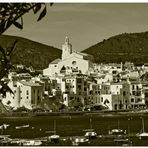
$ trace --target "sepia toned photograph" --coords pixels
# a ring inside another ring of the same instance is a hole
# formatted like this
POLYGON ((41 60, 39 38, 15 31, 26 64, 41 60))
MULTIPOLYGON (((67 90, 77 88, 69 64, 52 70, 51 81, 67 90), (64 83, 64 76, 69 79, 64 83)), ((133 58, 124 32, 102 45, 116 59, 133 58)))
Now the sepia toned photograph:
POLYGON ((0 147, 17 146, 81 146, 124 146, 122 147, 148 146, 148 3, 107 3, 95 2, 91 3, 83 2, 84 3, 76 2, 71 3, 65 2, 61 3, 57 2, 34 3, 30 2, 15 3, 9 2, 0 2, 0 147))

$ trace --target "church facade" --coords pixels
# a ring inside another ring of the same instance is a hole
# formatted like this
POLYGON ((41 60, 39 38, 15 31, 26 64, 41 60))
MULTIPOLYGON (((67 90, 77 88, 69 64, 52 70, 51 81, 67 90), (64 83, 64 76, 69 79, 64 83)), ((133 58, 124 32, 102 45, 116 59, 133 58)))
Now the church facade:
POLYGON ((85 53, 77 52, 76 52, 72 50, 72 46, 69 41, 69 38, 67 37, 65 38, 65 42, 62 46, 62 54, 61 59, 57 59, 53 61, 49 64, 48 68, 44 69, 43 71, 43 75, 50 76, 55 76, 61 73, 69 74, 72 73, 79 73, 86 74, 88 71, 93 65, 93 56, 90 55, 85 53))

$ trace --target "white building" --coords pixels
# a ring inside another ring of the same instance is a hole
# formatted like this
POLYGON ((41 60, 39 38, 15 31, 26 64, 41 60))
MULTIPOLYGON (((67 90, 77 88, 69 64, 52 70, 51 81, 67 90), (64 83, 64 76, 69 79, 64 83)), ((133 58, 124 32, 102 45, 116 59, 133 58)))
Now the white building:
POLYGON ((4 98, 2 99, 2 103, 7 106, 11 106, 12 108, 17 109, 19 107, 23 107, 23 106, 29 109, 31 109, 37 107, 40 103, 42 99, 43 87, 43 86, 37 83, 33 83, 24 81, 22 81, 15 83, 12 81, 11 80, 8 84, 9 88, 10 87, 14 94, 12 94, 9 92, 6 93, 6 98, 4 98))
POLYGON ((61 89, 63 96, 63 102, 66 106, 70 106, 75 104, 80 104, 84 105, 86 102, 84 101, 87 101, 89 96, 88 95, 88 84, 86 79, 82 76, 78 76, 74 75, 76 76, 69 76, 62 79, 61 85, 61 89))
POLYGON ((92 68, 93 66, 93 57, 90 55, 85 53, 77 52, 72 51, 72 46, 69 42, 69 41, 68 37, 65 38, 65 42, 62 46, 62 59, 57 59, 50 63, 48 68, 44 69, 43 72, 44 75, 52 76, 56 76, 54 75, 59 74, 65 72, 72 73, 76 72, 79 73, 83 73, 83 74, 87 73, 91 66, 92 68))

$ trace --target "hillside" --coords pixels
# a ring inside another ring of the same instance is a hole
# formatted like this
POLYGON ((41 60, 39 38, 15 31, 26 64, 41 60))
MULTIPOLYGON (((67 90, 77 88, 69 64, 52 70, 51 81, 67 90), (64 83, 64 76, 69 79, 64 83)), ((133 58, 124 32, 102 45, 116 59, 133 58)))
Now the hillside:
POLYGON ((14 36, 2 35, 0 37, 0 46, 2 46, 4 48, 10 48, 12 44, 13 44, 16 39, 17 41, 16 47, 12 53, 11 58, 12 63, 15 64, 23 64, 27 66, 32 66, 36 69, 42 69, 47 67, 49 63, 55 59, 60 57, 61 55, 61 50, 60 50, 56 48, 39 43, 23 38, 14 36))
POLYGON ((138 64, 148 63, 148 32, 143 32, 141 33, 126 33, 115 36, 112 37, 99 43, 92 46, 87 49, 86 48, 83 52, 93 55, 96 63, 105 63, 114 62, 118 63, 127 61, 134 62, 134 63, 140 65, 138 64))

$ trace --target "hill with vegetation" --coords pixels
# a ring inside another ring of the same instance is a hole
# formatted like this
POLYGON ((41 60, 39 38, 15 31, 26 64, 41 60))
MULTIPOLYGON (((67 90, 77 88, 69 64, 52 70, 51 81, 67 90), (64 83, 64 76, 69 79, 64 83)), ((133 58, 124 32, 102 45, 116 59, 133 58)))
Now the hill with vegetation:
POLYGON ((49 63, 57 58, 59 58, 61 57, 61 53, 62 51, 54 47, 49 46, 27 39, 20 37, 4 35, 1 35, 0 38, 0 46, 8 50, 17 39, 17 42, 15 48, 12 53, 10 58, 11 58, 12 65, 13 64, 22 64, 28 66, 28 67, 31 66, 36 69, 42 69, 47 68, 49 63))
POLYGON ((94 56, 94 62, 99 63, 117 63, 129 61, 127 62, 133 62, 137 65, 143 64, 144 63, 148 63, 148 32, 143 32, 141 33, 126 33, 114 36, 108 39, 104 39, 103 41, 96 44, 84 50, 83 52, 90 54, 94 56))

